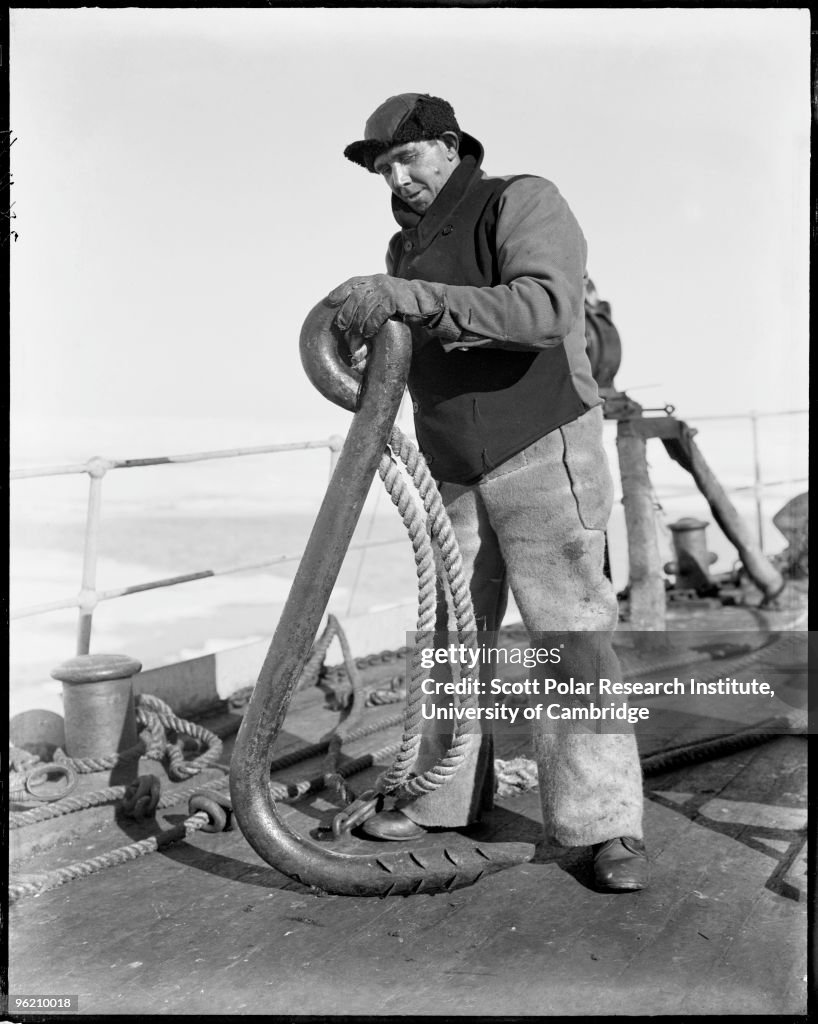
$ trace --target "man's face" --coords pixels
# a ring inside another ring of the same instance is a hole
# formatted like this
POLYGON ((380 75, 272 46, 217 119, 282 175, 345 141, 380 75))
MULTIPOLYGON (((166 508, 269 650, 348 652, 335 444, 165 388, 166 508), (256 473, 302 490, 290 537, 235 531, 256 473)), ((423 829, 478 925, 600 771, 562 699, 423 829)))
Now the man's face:
POLYGON ((384 179, 392 191, 416 213, 423 214, 429 208, 459 162, 455 135, 441 139, 396 145, 375 159, 374 168, 384 179))

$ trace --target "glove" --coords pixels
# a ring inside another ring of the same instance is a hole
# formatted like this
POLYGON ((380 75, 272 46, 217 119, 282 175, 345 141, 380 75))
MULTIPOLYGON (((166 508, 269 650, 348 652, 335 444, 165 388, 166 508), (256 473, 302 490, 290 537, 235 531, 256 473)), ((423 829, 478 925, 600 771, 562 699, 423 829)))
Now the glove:
POLYGON ((383 274, 351 278, 330 292, 326 299, 329 304, 341 306, 333 321, 342 332, 357 331, 365 340, 374 337, 388 319, 395 318, 406 322, 429 323, 442 313, 445 307, 444 285, 421 281, 409 281, 383 274))

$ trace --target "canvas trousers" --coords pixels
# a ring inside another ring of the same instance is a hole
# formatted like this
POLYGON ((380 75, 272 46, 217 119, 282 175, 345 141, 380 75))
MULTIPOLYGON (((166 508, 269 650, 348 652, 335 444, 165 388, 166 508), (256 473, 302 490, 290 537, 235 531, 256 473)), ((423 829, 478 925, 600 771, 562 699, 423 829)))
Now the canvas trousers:
MULTIPOLYGON (((616 595, 603 570, 605 533, 612 505, 613 486, 602 442, 602 407, 595 407, 573 422, 551 432, 469 486, 443 483, 440 488, 458 543, 481 637, 491 644, 503 620, 510 588, 528 633, 564 634, 561 674, 564 678, 621 680, 621 670, 610 639, 618 617, 616 595)), ((586 723, 545 721, 531 723, 546 841, 565 846, 591 845, 623 834, 642 838, 642 777, 635 737, 623 722, 613 731, 596 731, 586 723)), ((482 724, 470 741, 467 757, 456 775, 434 792, 397 804, 409 818, 424 826, 460 827, 473 821, 491 804, 494 788, 492 735, 482 724)), ((451 737, 437 725, 424 733, 416 771, 423 771, 440 759, 451 737)), ((439 590, 437 629, 452 628, 443 590, 439 590)), ((441 680, 450 678, 451 668, 444 664, 431 669, 428 676, 441 680)), ((492 665, 480 669, 481 679, 496 674, 492 665)), ((483 695, 479 700, 493 705, 498 698, 483 695)))

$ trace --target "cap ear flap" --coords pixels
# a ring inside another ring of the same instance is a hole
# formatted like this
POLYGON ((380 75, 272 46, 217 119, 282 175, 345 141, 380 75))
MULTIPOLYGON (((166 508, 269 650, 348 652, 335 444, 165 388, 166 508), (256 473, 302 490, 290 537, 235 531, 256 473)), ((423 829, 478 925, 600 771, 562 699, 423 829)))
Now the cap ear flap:
POLYGON ((430 96, 420 96, 411 112, 402 121, 392 140, 392 144, 439 138, 446 132, 456 134, 459 144, 462 134, 451 105, 445 100, 430 96))

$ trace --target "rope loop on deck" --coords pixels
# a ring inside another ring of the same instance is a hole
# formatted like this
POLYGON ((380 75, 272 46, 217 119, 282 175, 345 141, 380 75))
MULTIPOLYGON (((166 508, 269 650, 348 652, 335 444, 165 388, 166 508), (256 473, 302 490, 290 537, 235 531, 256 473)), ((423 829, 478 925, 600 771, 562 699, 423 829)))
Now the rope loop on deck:
MULTIPOLYGON (((175 732, 177 739, 172 742, 166 739, 159 760, 164 753, 168 758, 167 772, 170 778, 175 781, 190 778, 212 763, 222 754, 222 741, 213 732, 193 722, 181 718, 175 714, 168 704, 153 695, 142 694, 137 697, 137 721, 143 720, 149 729, 157 721, 167 737, 168 732, 175 732), (191 738, 205 751, 189 762, 184 759, 184 740, 187 736, 191 738)), ((152 747, 146 756, 154 756, 155 751, 152 747)))
POLYGON ((135 711, 137 723, 141 728, 138 742, 128 749, 108 755, 91 757, 71 757, 59 748, 54 753, 54 763, 69 766, 80 774, 107 771, 123 763, 143 757, 166 762, 169 779, 179 781, 192 777, 216 760, 222 752, 222 741, 214 733, 195 723, 181 718, 162 700, 150 694, 138 694, 135 699, 135 711), (188 762, 184 757, 187 739, 193 740, 197 749, 204 747, 203 753, 188 762))

